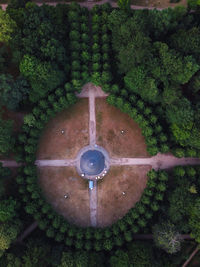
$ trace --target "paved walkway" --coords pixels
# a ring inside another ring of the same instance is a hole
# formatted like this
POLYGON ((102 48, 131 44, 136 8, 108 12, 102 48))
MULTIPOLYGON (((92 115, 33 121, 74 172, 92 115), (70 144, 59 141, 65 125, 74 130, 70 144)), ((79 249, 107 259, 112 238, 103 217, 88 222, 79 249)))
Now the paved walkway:
POLYGON ((39 167, 52 167, 50 166, 54 167, 69 166, 75 166, 76 164, 76 159, 65 159, 61 160, 37 160, 35 161, 35 165, 39 167))
POLYGON ((163 154, 158 153, 156 156, 149 158, 111 158, 110 161, 110 165, 151 165, 153 169, 157 170, 160 169, 168 169, 173 167, 176 166, 183 165, 181 166, 188 165, 200 165, 200 159, 198 158, 177 158, 170 154, 169 155, 163 154))
MULTIPOLYGON (((80 2, 79 4, 80 6, 85 7, 89 9, 93 9, 91 8, 95 5, 101 5, 105 3, 110 3, 111 6, 115 8, 119 6, 117 4, 116 2, 112 2, 107 0, 102 0, 104 1, 92 2, 94 1, 80 2)), ((153 9, 162 10, 165 8, 148 7, 143 6, 131 5, 131 9, 139 10, 142 9, 147 9, 151 10, 153 9)), ((71 4, 71 2, 64 2, 60 1, 62 2, 47 2, 43 3, 37 2, 37 5, 40 6, 44 4, 46 4, 52 6, 56 6, 58 4, 71 4)), ((1 4, 0 6, 1 6, 3 10, 7 10, 6 9, 8 5, 9 4, 1 4)))
MULTIPOLYGON (((98 97, 106 97, 107 95, 102 91, 100 87, 96 86, 95 86, 91 83, 87 83, 83 88, 83 89, 79 95, 76 96, 81 97, 85 97, 89 98, 89 134, 90 146, 94 147, 96 143, 96 121, 95 102, 95 98, 98 97)), ((93 227, 97 226, 97 199, 98 201, 97 192, 97 182, 98 181, 94 180, 94 185, 93 189, 89 191, 90 199, 90 216, 91 226, 93 226, 93 227)))
POLYGON ((89 135, 90 145, 93 146, 96 144, 96 123, 95 106, 95 93, 91 88, 89 91, 89 114, 90 118, 89 123, 89 135))
POLYGON ((94 187, 93 189, 89 191, 90 199, 90 219, 91 225, 92 227, 96 227, 97 225, 97 205, 98 207, 97 203, 98 199, 97 194, 97 181, 94 181, 94 187))
POLYGON ((3 167, 12 167, 10 168, 15 167, 13 168, 19 167, 23 164, 19 163, 15 162, 17 161, 11 160, 0 160, 1 164, 2 162, 3 167))
MULTIPOLYGON (((120 165, 151 165, 155 170, 162 169, 168 169, 181 165, 181 166, 188 165, 200 165, 200 158, 177 158, 170 154, 162 154, 158 153, 156 156, 149 158, 110 158, 110 166, 115 165, 113 166, 120 165)), ((77 164, 77 159, 61 159, 59 160, 37 160, 35 161, 35 165, 39 167, 47 167, 76 166, 77 164)), ((20 167, 22 164, 16 162, 12 160, 0 160, 3 163, 3 167, 20 167)))

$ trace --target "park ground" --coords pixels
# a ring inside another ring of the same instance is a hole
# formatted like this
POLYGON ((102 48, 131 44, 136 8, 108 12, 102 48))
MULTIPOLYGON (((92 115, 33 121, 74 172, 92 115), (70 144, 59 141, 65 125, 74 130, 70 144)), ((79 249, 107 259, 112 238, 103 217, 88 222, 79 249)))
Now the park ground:
POLYGON ((54 118, 50 120, 42 134, 38 147, 37 159, 72 159, 76 157, 79 150, 83 147, 89 145, 89 141, 88 126, 89 122, 88 99, 80 99, 76 104, 66 110, 63 111, 58 114, 54 118), (64 134, 60 133, 64 129, 64 134))
POLYGON ((151 166, 145 165, 138 166, 111 166, 108 174, 103 181, 99 181, 98 186, 98 203, 97 222, 99 227, 104 227, 109 226, 115 222, 123 217, 139 200, 142 194, 147 182, 147 173, 151 168, 151 166), (125 195, 122 195, 124 191, 125 195))
POLYGON ((69 222, 85 227, 90 225, 90 217, 89 200, 88 181, 81 178, 77 173, 75 167, 47 167, 38 169, 39 183, 47 200, 54 208, 57 212, 65 217, 69 222), (69 196, 66 200, 64 197, 66 194, 69 196))
POLYGON ((149 157, 146 148, 145 140, 138 125, 134 122, 132 118, 115 107, 110 105, 104 99, 96 98, 96 113, 97 135, 97 144, 105 148, 109 153, 111 157, 136 157, 134 158, 143 157, 149 157), (123 129, 123 135, 121 132, 123 129))
MULTIPOLYGON (((54 167, 38 167, 39 183, 45 197, 58 213, 63 215, 69 222, 82 226, 90 226, 90 198, 88 186, 88 181, 80 177, 76 171, 75 167, 65 167, 58 166, 54 167), (64 198, 64 194, 69 194, 69 199, 64 198)), ((128 212, 140 198, 146 185, 147 178, 146 174, 152 166, 112 166, 104 179, 98 182, 97 193, 97 226, 101 227, 108 226, 122 217, 128 212), (125 191, 125 195, 121 194, 125 191)), ((88 98, 81 98, 74 106, 67 110, 60 112, 57 116, 50 120, 42 134, 39 144, 37 159, 75 159, 79 150, 89 144, 89 113, 88 98), (65 130, 64 134, 61 134, 61 130, 65 130)), ((102 146, 107 150, 111 157, 144 157, 148 156, 144 139, 138 126, 128 115, 123 113, 118 109, 107 104, 106 98, 96 98, 96 104, 97 140, 97 144, 102 146), (120 134, 123 128, 125 134, 120 134)))

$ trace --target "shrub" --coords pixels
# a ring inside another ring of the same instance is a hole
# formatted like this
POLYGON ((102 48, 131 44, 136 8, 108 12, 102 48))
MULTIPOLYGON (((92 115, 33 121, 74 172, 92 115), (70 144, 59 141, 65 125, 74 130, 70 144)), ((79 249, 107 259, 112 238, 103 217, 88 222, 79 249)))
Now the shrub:
POLYGON ((70 30, 69 37, 70 39, 74 41, 79 41, 80 39, 80 35, 78 31, 74 30, 72 30, 71 32, 70 30))
POLYGON ((109 38, 108 34, 103 34, 101 40, 102 38, 102 43, 104 43, 104 44, 109 42, 109 38))
POLYGON ((78 22, 73 22, 69 25, 71 26, 71 30, 74 30, 79 31, 80 26, 78 22))
POLYGON ((99 53, 100 49, 99 45, 96 43, 94 43, 92 47, 93 53, 99 53))
POLYGON ((92 18, 92 23, 95 24, 99 24, 100 22, 100 16, 96 14, 94 14, 92 18))
POLYGON ((106 239, 103 243, 103 245, 104 249, 108 251, 112 250, 113 246, 113 241, 110 239, 106 239))
POLYGON ((82 23, 81 26, 81 32, 84 33, 88 33, 89 29, 87 25, 84 23, 82 23))
POLYGON ((189 148, 187 149, 186 150, 186 156, 189 157, 196 157, 197 155, 197 153, 195 149, 189 148))
POLYGON ((117 236, 115 237, 114 238, 114 244, 118 246, 122 246, 124 241, 123 242, 123 238, 121 236, 117 236))
POLYGON ((183 177, 185 175, 185 171, 184 167, 180 166, 177 166, 173 168, 173 175, 177 176, 180 177, 178 176, 183 177))
POLYGON ((89 43, 89 35, 87 33, 83 33, 81 36, 82 41, 86 43, 89 43))
POLYGON ((172 151, 175 156, 179 158, 186 156, 185 155, 184 149, 180 148, 176 148, 176 149, 172 151))
POLYGON ((95 63, 99 63, 101 58, 101 55, 98 53, 94 54, 92 57, 92 61, 95 63))
POLYGON ((108 53, 110 49, 108 44, 104 43, 103 44, 101 48, 102 52, 104 53, 108 53))
POLYGON ((94 43, 98 43, 99 41, 99 35, 97 34, 93 34, 93 41, 94 43))
POLYGON ((79 80, 81 76, 79 71, 72 71, 71 76, 73 80, 79 80))
MULTIPOLYGON (((80 63, 79 61, 72 61, 71 66, 72 70, 75 71, 80 71, 81 68, 80 63)), ((61 95, 62 95, 62 94, 61 93, 61 95)))
POLYGON ((83 52, 88 52, 90 50, 90 46, 87 44, 83 42, 81 44, 81 48, 83 52))
POLYGON ((104 84, 111 82, 112 78, 111 73, 107 71, 103 71, 102 74, 101 78, 101 82, 104 84))
POLYGON ((124 233, 124 236, 125 240, 129 242, 132 241, 133 238, 132 235, 131 231, 128 231, 124 233))
MULTIPOLYGON (((80 56, 78 52, 76 51, 75 51, 71 53, 71 60, 79 60, 80 58, 80 56)), ((79 52, 78 45, 77 47, 77 48, 79 52)), ((79 44, 79 46, 80 46, 80 45, 79 44)))
POLYGON ((102 231, 100 230, 102 229, 96 229, 96 232, 95 230, 94 235, 95 239, 99 240, 102 239, 103 235, 102 231))
POLYGON ((70 10, 68 13, 68 21, 71 22, 77 22, 79 19, 79 15, 76 11, 70 10))
POLYGON ((95 72, 99 71, 101 67, 99 63, 94 63, 92 66, 92 70, 95 72))

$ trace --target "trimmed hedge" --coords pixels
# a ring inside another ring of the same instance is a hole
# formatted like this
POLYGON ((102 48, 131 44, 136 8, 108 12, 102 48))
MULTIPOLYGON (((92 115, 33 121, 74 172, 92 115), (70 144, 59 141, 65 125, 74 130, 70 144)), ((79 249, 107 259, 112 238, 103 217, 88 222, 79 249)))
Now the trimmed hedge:
POLYGON ((92 55, 92 62, 91 71, 92 75, 91 80, 95 85, 102 85, 108 83, 110 83, 112 80, 111 68, 110 64, 111 50, 111 34, 108 29, 107 24, 107 20, 109 15, 112 10, 112 8, 109 4, 105 4, 100 6, 95 5, 92 10, 92 32, 93 36, 92 55))
MULTIPOLYGON (((82 8, 77 4, 70 5, 70 10, 68 16, 68 20, 70 27, 69 40, 70 38, 70 56, 71 60, 70 71, 71 80, 73 85, 74 90, 80 92, 82 86, 90 80, 89 77, 90 77, 89 68, 88 69, 90 58, 91 58, 90 51, 90 39, 88 26, 89 22, 89 12, 87 8, 82 8)), ((66 87, 69 85, 67 83, 66 87)))

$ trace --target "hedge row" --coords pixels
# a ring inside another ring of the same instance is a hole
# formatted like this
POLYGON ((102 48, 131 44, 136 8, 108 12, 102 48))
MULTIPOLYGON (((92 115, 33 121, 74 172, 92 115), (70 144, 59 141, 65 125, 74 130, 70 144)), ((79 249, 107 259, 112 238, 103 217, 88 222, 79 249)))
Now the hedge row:
POLYGON ((111 67, 110 63, 111 43, 111 34, 108 29, 107 24, 108 17, 110 13, 112 10, 111 6, 108 4, 104 4, 106 5, 98 6, 94 6, 92 10, 92 17, 91 21, 92 25, 92 61, 91 59, 92 64, 91 68, 92 76, 92 82, 96 85, 102 85, 106 83, 110 83, 112 80, 111 67))
POLYGON ((29 164, 34 163, 35 159, 35 153, 37 149, 38 139, 40 135, 42 130, 45 126, 49 119, 55 116, 59 112, 67 108, 75 103, 77 98, 70 90, 74 91, 73 85, 69 84, 65 88, 57 88, 54 93, 49 94, 47 98, 39 101, 37 106, 35 106, 30 114, 24 118, 24 124, 22 128, 22 133, 19 134, 17 144, 16 143, 18 154, 16 160, 19 162, 26 162, 29 164))
POLYGON ((82 85, 88 82, 90 77, 89 70, 89 64, 91 57, 90 51, 90 47, 89 22, 89 12, 87 8, 82 8, 77 4, 73 4, 72 7, 68 13, 68 20, 70 27, 69 37, 70 45, 70 59, 71 63, 70 68, 70 74, 71 80, 76 91, 80 91, 82 85))

